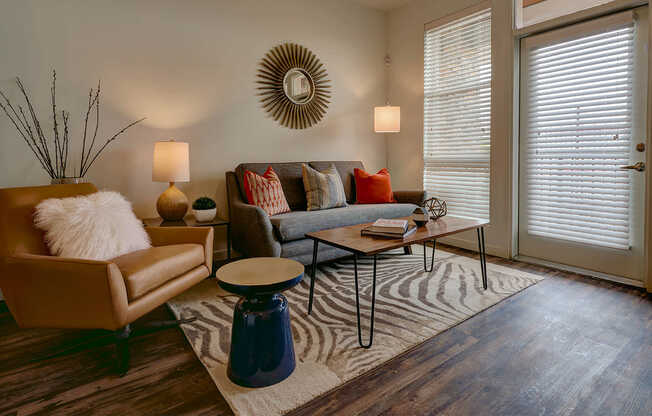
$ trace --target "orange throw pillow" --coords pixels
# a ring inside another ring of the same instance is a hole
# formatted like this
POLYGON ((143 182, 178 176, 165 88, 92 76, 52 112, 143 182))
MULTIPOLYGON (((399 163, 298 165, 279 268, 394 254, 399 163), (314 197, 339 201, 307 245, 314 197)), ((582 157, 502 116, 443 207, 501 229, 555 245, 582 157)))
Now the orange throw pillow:
POLYGON ((250 204, 258 206, 264 210, 270 216, 291 211, 288 204, 282 188, 280 180, 270 165, 262 176, 248 170, 244 172, 244 185, 246 192, 249 205, 250 204))
POLYGON ((377 174, 370 174, 361 169, 355 168, 354 172, 356 191, 356 203, 361 204, 390 203, 396 202, 393 196, 389 171, 385 168, 381 169, 377 174))

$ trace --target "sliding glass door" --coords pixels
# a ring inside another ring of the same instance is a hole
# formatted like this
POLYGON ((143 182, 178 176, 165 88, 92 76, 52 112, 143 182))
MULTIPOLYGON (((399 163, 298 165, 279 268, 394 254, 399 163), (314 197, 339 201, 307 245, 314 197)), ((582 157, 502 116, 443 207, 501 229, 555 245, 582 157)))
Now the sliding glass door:
POLYGON ((521 70, 519 210, 519 254, 636 280, 642 280, 645 200, 645 171, 647 92, 647 6, 526 38, 521 41, 521 70))

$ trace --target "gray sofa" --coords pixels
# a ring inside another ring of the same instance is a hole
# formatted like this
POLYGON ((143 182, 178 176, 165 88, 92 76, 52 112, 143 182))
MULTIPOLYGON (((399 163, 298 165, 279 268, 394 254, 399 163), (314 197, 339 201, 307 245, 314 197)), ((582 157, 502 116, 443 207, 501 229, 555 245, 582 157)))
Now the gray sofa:
MULTIPOLYGON (((394 196, 398 203, 376 204, 355 204, 354 168, 364 169, 361 161, 316 161, 312 162, 268 163, 244 163, 237 166, 234 172, 226 172, 227 195, 233 248, 247 257, 284 257, 293 259, 305 264, 311 264, 313 244, 311 240, 305 238, 305 233, 326 229, 375 221, 379 218, 393 218, 409 216, 417 205, 421 205, 425 198, 425 191, 394 191, 394 196), (331 163, 335 165, 341 177, 349 206, 319 211, 306 211, 306 200, 302 177, 302 163, 306 163, 318 170, 326 169, 331 163), (247 203, 243 180, 245 169, 262 175, 270 164, 280 179, 285 195, 292 212, 270 216, 260 208, 247 203)), ((323 245, 319 251, 318 263, 349 255, 347 251, 323 245)))

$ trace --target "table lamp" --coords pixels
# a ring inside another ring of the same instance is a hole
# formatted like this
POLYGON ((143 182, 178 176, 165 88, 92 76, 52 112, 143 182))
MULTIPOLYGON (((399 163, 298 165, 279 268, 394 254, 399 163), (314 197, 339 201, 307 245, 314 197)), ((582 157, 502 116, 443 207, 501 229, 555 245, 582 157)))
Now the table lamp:
POLYGON ((400 132, 400 107, 387 105, 388 106, 376 107, 374 109, 374 131, 377 133, 395 133, 400 132))
POLYGON ((157 212, 163 220, 170 221, 177 221, 182 220, 186 213, 188 208, 188 200, 185 194, 175 186, 175 182, 189 182, 189 144, 185 142, 178 142, 171 140, 156 142, 154 147, 152 180, 156 182, 169 182, 169 187, 160 196, 157 201, 157 212))

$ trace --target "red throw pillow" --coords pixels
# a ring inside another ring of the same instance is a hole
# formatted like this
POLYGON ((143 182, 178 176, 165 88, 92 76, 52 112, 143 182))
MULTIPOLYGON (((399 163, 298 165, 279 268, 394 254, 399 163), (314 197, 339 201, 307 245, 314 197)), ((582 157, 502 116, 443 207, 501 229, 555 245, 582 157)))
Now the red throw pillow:
POLYGON ((281 183, 278 177, 270 165, 262 176, 245 169, 244 178, 244 185, 247 195, 248 203, 261 207, 270 216, 291 211, 288 204, 282 188, 281 183))
POLYGON ((356 203, 361 204, 388 203, 392 203, 397 201, 393 198, 393 193, 391 187, 391 181, 389 171, 383 167, 377 174, 370 174, 361 169, 355 168, 354 171, 356 191, 356 203))

